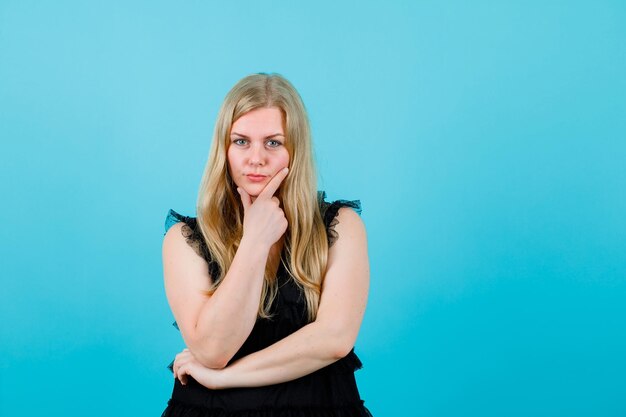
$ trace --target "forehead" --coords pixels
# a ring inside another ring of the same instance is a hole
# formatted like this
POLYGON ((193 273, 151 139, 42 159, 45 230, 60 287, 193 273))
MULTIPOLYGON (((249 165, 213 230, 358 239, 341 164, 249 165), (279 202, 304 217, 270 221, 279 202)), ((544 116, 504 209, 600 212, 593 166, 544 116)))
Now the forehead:
POLYGON ((283 118, 282 111, 274 106, 269 108, 261 108, 253 110, 245 114, 235 121, 231 128, 231 132, 243 134, 247 136, 254 135, 272 135, 278 133, 283 133, 283 118))

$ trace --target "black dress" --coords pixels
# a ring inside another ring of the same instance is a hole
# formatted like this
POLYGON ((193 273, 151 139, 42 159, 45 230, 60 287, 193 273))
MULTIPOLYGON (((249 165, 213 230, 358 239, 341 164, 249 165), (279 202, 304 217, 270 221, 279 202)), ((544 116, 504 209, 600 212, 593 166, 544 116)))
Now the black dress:
MULTIPOLYGON (((208 389, 189 377, 185 386, 175 379, 172 395, 161 417, 353 417, 371 417, 358 392, 354 372, 362 367, 361 362, 352 349, 347 356, 315 372, 291 381, 260 387, 214 390, 208 389)), ((300 290, 281 263, 277 273, 279 290, 270 310, 273 315, 271 319, 258 319, 246 341, 230 362, 267 347, 296 331, 308 323, 305 300, 300 290)), ((219 273, 219 266, 213 262, 199 230, 196 226, 196 218, 183 216, 170 209, 166 219, 165 230, 178 222, 185 222, 182 232, 191 246, 206 259, 212 274, 219 273)), ((340 207, 350 207, 361 214, 360 201, 337 200, 331 203, 325 201, 326 194, 320 190, 318 194, 320 210, 326 226, 329 244, 333 243, 337 236, 333 228, 337 222, 335 218, 340 207)), ((173 362, 168 366, 172 371, 173 362)))

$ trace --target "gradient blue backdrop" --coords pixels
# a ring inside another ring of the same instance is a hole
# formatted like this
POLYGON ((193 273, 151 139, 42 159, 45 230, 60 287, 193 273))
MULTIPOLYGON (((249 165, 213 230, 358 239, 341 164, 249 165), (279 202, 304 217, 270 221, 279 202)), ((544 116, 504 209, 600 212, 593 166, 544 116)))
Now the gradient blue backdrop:
POLYGON ((246 74, 262 71, 282 73, 297 86, 310 112, 320 173, 320 186, 333 198, 362 199, 372 265, 370 302, 356 348, 366 367, 356 373, 363 397, 374 416, 625 416, 626 384, 626 7, 621 1, 477 1, 311 2, 109 1, 105 2, 0 0, 0 153, 2 237, 1 272, 0 416, 159 416, 174 384, 166 365, 183 347, 164 296, 160 255, 164 220, 169 207, 191 216, 218 108, 229 87, 246 74))

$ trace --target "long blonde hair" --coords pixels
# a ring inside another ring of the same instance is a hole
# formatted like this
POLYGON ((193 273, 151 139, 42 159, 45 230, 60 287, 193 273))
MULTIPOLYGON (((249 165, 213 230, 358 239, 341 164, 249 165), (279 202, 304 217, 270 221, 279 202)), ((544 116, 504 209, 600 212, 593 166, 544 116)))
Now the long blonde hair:
MULTIPOLYGON (((197 203, 197 221, 212 258, 219 265, 220 275, 212 277, 213 283, 208 295, 213 294, 229 269, 240 243, 243 232, 243 207, 234 182, 229 173, 227 159, 230 131, 234 122, 246 113, 259 108, 276 107, 282 111, 286 138, 285 145, 290 155, 289 174, 281 185, 277 194, 288 222, 284 243, 288 260, 281 259, 286 269, 305 294, 309 321, 314 320, 317 314, 322 282, 327 264, 328 248, 326 230, 319 208, 317 189, 317 175, 313 156, 311 135, 307 113, 300 96, 291 83, 279 74, 258 73, 243 78, 229 91, 219 111, 215 126, 211 148, 201 182, 197 203)), ((269 262, 266 266, 258 316, 265 318, 270 317, 270 308, 277 292, 277 283, 269 262)))

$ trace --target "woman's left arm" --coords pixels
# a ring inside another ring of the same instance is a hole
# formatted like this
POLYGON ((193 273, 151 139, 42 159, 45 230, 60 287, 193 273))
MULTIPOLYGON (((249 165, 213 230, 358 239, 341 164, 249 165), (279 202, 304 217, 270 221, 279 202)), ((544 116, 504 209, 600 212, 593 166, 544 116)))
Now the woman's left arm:
POLYGON ((369 267, 366 231, 360 216, 350 208, 341 208, 337 215, 338 224, 334 227, 338 237, 329 250, 328 261, 316 320, 281 340, 264 349, 246 356, 219 370, 205 368, 193 363, 193 358, 187 350, 178 355, 174 365, 174 376, 185 382, 185 374, 189 374, 201 384, 213 389, 260 386, 284 382, 302 377, 326 366, 346 356, 354 346, 365 311, 369 287, 369 267))

